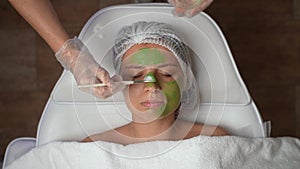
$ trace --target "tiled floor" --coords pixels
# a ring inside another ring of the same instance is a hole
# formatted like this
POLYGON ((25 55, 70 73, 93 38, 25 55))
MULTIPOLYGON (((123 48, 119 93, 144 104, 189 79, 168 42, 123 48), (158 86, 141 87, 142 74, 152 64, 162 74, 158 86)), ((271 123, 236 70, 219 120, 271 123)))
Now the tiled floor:
POLYGON ((294 18, 298 20, 300 20, 300 0, 293 0, 294 14, 294 18))
POLYGON ((299 138, 300 136, 300 85, 298 86, 296 86, 296 105, 295 110, 296 108, 296 125, 297 123, 296 130, 297 131, 296 134, 299 138))
MULTIPOLYGON (((272 121, 272 136, 295 136, 300 137, 300 57, 300 32, 299 7, 295 5, 298 0, 289 1, 283 0, 259 0, 245 1, 228 0, 224 1, 214 1, 206 12, 211 15, 220 26, 227 39, 241 74, 247 85, 251 94, 259 108, 264 119, 272 121)), ((14 10, 7 1, 0 1, 0 53, 1 57, 0 76, 0 155, 2 158, 8 142, 17 137, 26 136, 35 136, 38 121, 51 91, 62 71, 60 64, 56 61, 50 48, 14 10)), ((51 0, 63 24, 71 36, 77 35, 81 28, 89 17, 100 8, 112 5, 133 2, 129 0, 106 0, 102 1, 96 0, 77 0, 75 4, 73 0, 51 0)))
POLYGON ((268 0, 264 1, 241 1, 238 3, 233 0, 215 1, 207 11, 220 25, 230 46, 236 62, 242 76, 252 96, 258 107, 263 118, 272 121, 272 136, 293 136, 300 137, 299 132, 299 119, 297 123, 295 118, 299 117, 299 109, 296 110, 300 103, 296 99, 297 92, 295 86, 299 86, 300 80, 300 20, 295 17, 296 12, 293 9, 300 9, 293 6, 292 0, 288 2, 283 0, 275 1, 268 0), (225 10, 229 4, 233 10, 225 10))

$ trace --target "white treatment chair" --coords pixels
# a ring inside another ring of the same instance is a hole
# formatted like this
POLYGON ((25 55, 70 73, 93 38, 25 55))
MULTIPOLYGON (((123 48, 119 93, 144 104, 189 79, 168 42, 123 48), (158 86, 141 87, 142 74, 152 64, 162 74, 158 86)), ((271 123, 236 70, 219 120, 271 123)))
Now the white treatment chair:
MULTIPOLYGON (((87 46, 97 61, 110 73, 114 72, 110 58, 104 57, 110 50, 113 45, 113 40, 118 30, 123 26, 139 21, 155 21, 169 23, 182 35, 186 44, 190 47, 193 52, 193 70, 199 86, 200 94, 200 109, 196 122, 220 126, 224 128, 232 135, 251 137, 267 137, 269 132, 266 128, 256 107, 254 102, 250 96, 243 81, 240 76, 227 43, 221 31, 215 22, 206 14, 202 13, 192 18, 181 17, 183 18, 174 17, 171 12, 173 8, 167 4, 160 4, 152 3, 150 4, 137 4, 114 6, 103 9, 99 11, 90 18, 80 33, 79 37, 87 46)), ((70 72, 64 71, 54 88, 49 99, 39 123, 36 139, 20 138, 12 142, 7 148, 4 161, 4 166, 9 164, 26 152, 36 146, 55 141, 80 141, 89 135, 114 128, 125 124, 130 121, 130 115, 119 114, 120 110, 127 109, 120 94, 105 100, 97 99, 90 95, 78 90, 74 79, 70 72)), ((186 116, 187 119, 192 120, 192 116, 186 116)))

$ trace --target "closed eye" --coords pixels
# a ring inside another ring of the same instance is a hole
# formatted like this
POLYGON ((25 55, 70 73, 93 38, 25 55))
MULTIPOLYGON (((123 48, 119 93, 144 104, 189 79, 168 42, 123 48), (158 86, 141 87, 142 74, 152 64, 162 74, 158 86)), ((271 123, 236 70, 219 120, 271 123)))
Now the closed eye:
POLYGON ((168 71, 160 70, 159 73, 161 76, 167 77, 171 77, 174 75, 172 73, 168 71))
POLYGON ((161 73, 162 76, 168 77, 172 77, 172 75, 167 73, 161 73))
POLYGON ((142 74, 137 74, 137 75, 130 77, 133 79, 141 78, 142 76, 142 74))

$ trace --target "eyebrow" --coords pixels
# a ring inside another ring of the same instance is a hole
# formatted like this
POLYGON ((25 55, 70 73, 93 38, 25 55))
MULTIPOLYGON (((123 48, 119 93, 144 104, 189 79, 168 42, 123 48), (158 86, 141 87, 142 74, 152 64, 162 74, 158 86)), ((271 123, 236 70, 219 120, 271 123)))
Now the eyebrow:
MULTIPOLYGON (((124 67, 127 69, 138 69, 147 68, 145 66, 141 65, 129 65, 124 67)), ((178 68, 177 67, 179 66, 175 64, 166 63, 168 64, 161 64, 155 67, 160 68, 171 66, 178 68)))

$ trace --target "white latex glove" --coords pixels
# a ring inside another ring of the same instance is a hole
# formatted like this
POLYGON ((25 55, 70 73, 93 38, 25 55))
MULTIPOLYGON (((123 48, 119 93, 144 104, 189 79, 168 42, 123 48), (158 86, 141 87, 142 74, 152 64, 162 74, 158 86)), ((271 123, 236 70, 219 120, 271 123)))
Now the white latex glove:
POLYGON ((117 85, 117 83, 113 83, 113 78, 110 78, 108 72, 97 63, 94 58, 90 53, 86 46, 82 43, 83 42, 76 37, 75 38, 67 40, 59 51, 55 53, 56 58, 61 64, 64 68, 72 72, 75 78, 78 85, 83 85, 99 83, 103 83, 107 85, 107 86, 102 87, 80 88, 81 90, 87 92, 91 92, 95 96, 101 98, 106 98, 110 96, 119 90, 120 90, 120 86, 117 85))
POLYGON ((177 16, 181 16, 192 17, 198 14, 205 9, 211 4, 213 0, 169 0, 167 1, 175 7, 174 11, 173 9, 173 14, 177 16))

